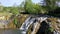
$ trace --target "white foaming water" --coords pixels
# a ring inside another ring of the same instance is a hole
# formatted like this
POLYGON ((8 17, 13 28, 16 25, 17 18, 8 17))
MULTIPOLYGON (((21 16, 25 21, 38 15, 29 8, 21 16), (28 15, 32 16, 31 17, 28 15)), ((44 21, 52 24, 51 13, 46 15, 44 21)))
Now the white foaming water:
POLYGON ((27 31, 30 25, 34 22, 35 18, 32 18, 31 17, 27 18, 27 19, 22 25, 20 29, 21 31, 22 29, 22 34, 26 34, 27 31))
MULTIPOLYGON (((22 34, 26 34, 27 31, 31 24, 33 24, 36 19, 37 18, 28 17, 25 22, 24 22, 20 28, 21 31, 22 29, 22 34)), ((37 21, 38 20, 40 20, 40 22, 41 22, 47 19, 47 17, 38 17, 37 21)))

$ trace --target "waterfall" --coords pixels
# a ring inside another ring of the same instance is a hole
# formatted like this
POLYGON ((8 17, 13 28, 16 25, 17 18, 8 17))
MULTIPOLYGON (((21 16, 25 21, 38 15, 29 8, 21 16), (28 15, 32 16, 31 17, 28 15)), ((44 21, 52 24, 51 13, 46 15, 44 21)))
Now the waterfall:
POLYGON ((35 20, 35 18, 29 17, 28 17, 25 22, 24 22, 20 28, 21 31, 22 29, 22 34, 26 34, 27 31, 29 27, 35 20))
MULTIPOLYGON (((47 19, 47 17, 28 17, 19 29, 23 32, 20 33, 25 34, 27 33, 25 32, 27 32, 30 25, 36 23, 38 21, 42 22, 43 21, 47 19)), ((35 27, 34 25, 33 27, 35 27)))
MULTIPOLYGON (((45 16, 40 17, 42 16, 38 17, 34 17, 30 16, 31 17, 28 17, 19 29, 22 31, 21 34, 26 34, 28 30, 28 29, 32 23, 33 25, 33 29, 32 34, 36 31, 35 30, 34 28, 37 28, 37 24, 35 24, 39 22, 37 21, 41 22, 45 21, 48 17, 49 18, 48 16, 44 17, 45 16)), ((55 31, 54 30, 53 34, 60 34, 59 32, 55 31)), ((58 21, 60 21, 59 19, 58 21)))
POLYGON ((40 23, 41 22, 47 19, 49 17, 39 17, 37 18, 39 22, 40 19, 40 23))

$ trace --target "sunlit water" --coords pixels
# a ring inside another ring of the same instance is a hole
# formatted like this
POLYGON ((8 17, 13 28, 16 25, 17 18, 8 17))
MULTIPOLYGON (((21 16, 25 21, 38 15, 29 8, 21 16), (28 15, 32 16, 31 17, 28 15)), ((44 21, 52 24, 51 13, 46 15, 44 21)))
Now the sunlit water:
POLYGON ((14 29, 10 29, 2 30, 1 28, 0 33, 1 34, 21 34, 22 31, 20 30, 14 29))

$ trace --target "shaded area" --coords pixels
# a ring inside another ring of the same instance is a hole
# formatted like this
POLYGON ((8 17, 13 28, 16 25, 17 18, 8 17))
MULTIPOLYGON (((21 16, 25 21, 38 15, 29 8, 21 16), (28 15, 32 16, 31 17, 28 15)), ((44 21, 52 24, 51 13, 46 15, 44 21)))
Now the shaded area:
POLYGON ((49 24, 47 24, 44 20, 41 24, 41 25, 37 33, 35 34, 53 34, 49 29, 48 31, 49 27, 50 29, 49 24))
POLYGON ((56 17, 60 17, 60 7, 56 8, 55 10, 51 11, 50 10, 48 14, 56 17))

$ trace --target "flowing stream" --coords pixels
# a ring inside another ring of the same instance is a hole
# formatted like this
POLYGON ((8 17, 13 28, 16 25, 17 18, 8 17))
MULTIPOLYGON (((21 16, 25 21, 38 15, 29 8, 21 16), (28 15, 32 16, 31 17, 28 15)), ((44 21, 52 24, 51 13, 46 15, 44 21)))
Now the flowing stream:
POLYGON ((0 34, 21 34, 21 30, 15 29, 4 29, 6 30, 2 29, 0 30, 0 34))
POLYGON ((28 17, 24 23, 22 25, 20 29, 21 31, 22 29, 22 34, 26 34, 27 31, 29 27, 35 20, 35 18, 29 17, 28 17))
POLYGON ((28 17, 25 22, 24 22, 20 28, 20 29, 22 32, 22 34, 26 34, 26 33, 28 29, 31 24, 36 23, 35 19, 36 20, 38 21, 39 19, 41 22, 47 19, 47 17, 41 17, 33 18, 35 17, 31 18, 33 17, 28 17))
MULTIPOLYGON (((46 20, 46 19, 50 17, 46 16, 47 17, 44 16, 42 17, 28 17, 25 21, 20 28, 21 32, 22 30, 21 34, 26 34, 30 25, 36 23, 38 21, 42 22, 46 20)), ((54 30, 53 34, 60 34, 59 32, 55 31, 54 30)), ((35 27, 34 25, 33 27, 35 27)))

